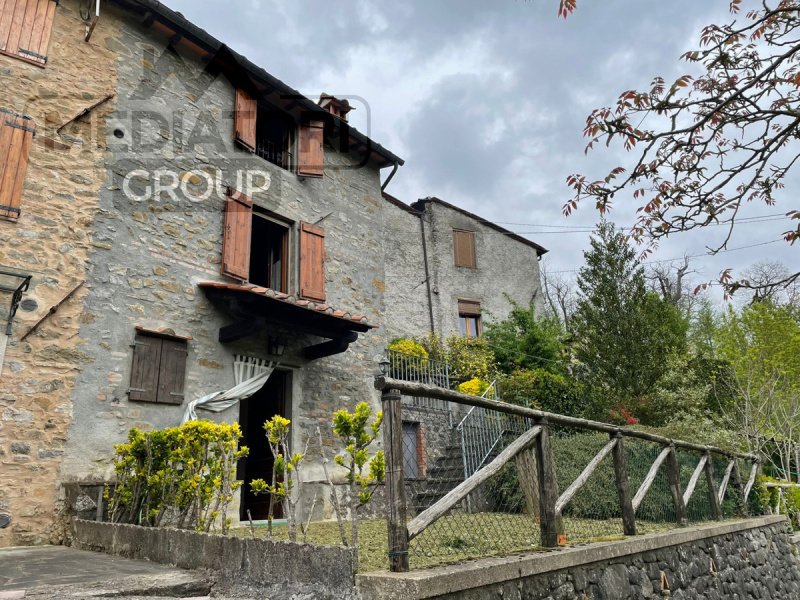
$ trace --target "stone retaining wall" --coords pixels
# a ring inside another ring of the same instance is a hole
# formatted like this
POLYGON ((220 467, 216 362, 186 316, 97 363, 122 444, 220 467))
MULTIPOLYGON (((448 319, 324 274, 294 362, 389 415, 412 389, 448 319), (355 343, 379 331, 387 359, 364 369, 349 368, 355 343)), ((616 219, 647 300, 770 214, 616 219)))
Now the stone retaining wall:
POLYGON ((375 573, 358 576, 358 582, 363 600, 415 600, 425 598, 464 600, 495 598, 510 600, 634 600, 669 597, 673 599, 732 599, 761 598, 773 600, 795 600, 800 597, 800 560, 787 532, 785 516, 770 516, 743 521, 718 523, 588 546, 532 555, 474 561, 460 565, 415 571, 405 574, 375 573))
POLYGON ((79 549, 98 551, 129 558, 146 560, 187 569, 204 569, 213 571, 219 584, 224 587, 237 586, 254 586, 269 599, 311 598, 323 600, 355 600, 354 577, 356 566, 356 555, 351 549, 259 539, 249 539, 162 528, 150 528, 128 525, 97 522, 75 519, 73 523, 73 546, 79 549))

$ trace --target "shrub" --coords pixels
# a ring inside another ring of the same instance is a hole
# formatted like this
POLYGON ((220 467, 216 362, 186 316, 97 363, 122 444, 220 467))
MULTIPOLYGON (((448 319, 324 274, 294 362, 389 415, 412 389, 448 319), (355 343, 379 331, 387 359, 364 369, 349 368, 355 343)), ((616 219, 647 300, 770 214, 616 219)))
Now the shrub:
POLYGON ((591 404, 590 396, 580 384, 570 377, 550 372, 543 369, 518 370, 500 379, 499 384, 500 397, 507 402, 529 407, 572 416, 584 416, 591 404))
POLYGON ((475 378, 491 381, 495 378, 497 371, 493 351, 483 338, 463 338, 459 336, 451 336, 444 340, 440 337, 435 335, 429 335, 420 341, 431 359, 449 363, 451 381, 463 382, 475 378))
POLYGON ((462 393, 480 397, 489 387, 489 383, 483 379, 473 378, 460 384, 459 383, 457 390, 462 393))
POLYGON ((241 484, 235 480, 237 460, 247 455, 249 449, 239 446, 241 431, 238 424, 219 424, 208 421, 190 421, 178 427, 147 432, 134 428, 130 430, 127 443, 115 445, 114 466, 117 486, 106 491, 112 521, 147 526, 172 526, 208 532, 219 518, 223 532, 227 531, 229 524, 226 514, 234 492, 241 484))
POLYGON ((391 351, 419 358, 423 360, 427 360, 429 356, 428 352, 422 344, 416 340, 405 338, 397 338, 388 343, 388 349, 391 351))

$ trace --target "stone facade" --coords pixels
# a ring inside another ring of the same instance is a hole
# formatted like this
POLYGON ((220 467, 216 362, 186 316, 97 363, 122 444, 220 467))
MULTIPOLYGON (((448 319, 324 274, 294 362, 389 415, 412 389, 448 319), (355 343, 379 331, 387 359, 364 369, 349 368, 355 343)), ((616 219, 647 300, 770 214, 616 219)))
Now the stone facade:
POLYGON ((759 598, 774 600, 793 600, 800 597, 800 561, 786 531, 787 521, 780 517, 765 517, 744 522, 706 525, 701 527, 631 538, 618 542, 594 544, 584 548, 572 548, 553 553, 474 561, 466 564, 401 574, 369 574, 358 577, 363 600, 415 600, 426 598, 445 600, 466 600, 494 598, 517 600, 645 600, 658 598, 724 600, 759 598))
POLYGON ((89 289, 84 286, 22 342, 21 337, 86 278, 86 259, 98 242, 91 231, 97 215, 98 193, 107 180, 104 169, 105 137, 97 134, 104 129, 105 117, 117 104, 114 97, 57 133, 57 129, 87 108, 113 94, 116 87, 115 42, 119 37, 119 24, 111 20, 100 21, 89 44, 84 42, 85 26, 78 14, 78 0, 63 0, 57 8, 46 68, 0 54, 0 108, 31 116, 36 129, 18 221, 0 220, 0 264, 33 275, 32 283, 17 314, 0 378, 0 510, 13 514, 13 526, 0 531, 0 546, 42 543, 59 539, 62 533, 55 528, 58 471, 65 452, 79 374, 90 365, 93 340, 80 336, 80 327, 86 317, 82 308, 89 289))
POLYGON ((432 331, 444 337, 460 334, 458 300, 478 300, 484 320, 495 321, 506 319, 512 308, 512 302, 527 308, 532 303, 541 311, 544 301, 540 277, 539 258, 546 250, 472 214, 434 198, 428 198, 407 206, 393 199, 388 202, 387 216, 384 225, 386 233, 386 274, 388 289, 386 326, 390 337, 420 336, 432 331), (456 266, 454 260, 453 229, 470 231, 475 233, 476 269, 456 266), (427 255, 427 269, 421 241, 423 237, 427 255), (430 283, 430 300, 426 289, 430 283))

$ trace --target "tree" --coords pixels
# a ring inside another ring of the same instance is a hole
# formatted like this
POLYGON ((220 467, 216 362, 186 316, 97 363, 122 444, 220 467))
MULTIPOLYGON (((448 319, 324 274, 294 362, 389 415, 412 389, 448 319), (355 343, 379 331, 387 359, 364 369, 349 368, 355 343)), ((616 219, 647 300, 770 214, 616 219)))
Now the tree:
POLYGON ((561 339, 564 333, 558 320, 554 318, 537 318, 533 302, 526 308, 507 298, 512 305, 512 310, 507 318, 498 322, 486 322, 484 336, 493 352, 496 364, 500 371, 507 374, 519 369, 543 369, 555 372, 562 370, 563 350, 561 339))
POLYGON ((730 307, 717 334, 717 353, 731 366, 721 384, 729 388, 734 401, 723 408, 722 413, 729 425, 736 430, 749 445, 750 451, 766 457, 781 478, 789 480, 793 464, 797 467, 798 457, 795 453, 800 442, 800 323, 790 307, 778 307, 766 301, 747 306, 739 314, 730 307))
POLYGON ((689 256, 685 256, 680 262, 675 261, 655 263, 649 267, 647 277, 651 284, 651 288, 665 300, 674 306, 688 313, 692 310, 695 298, 686 279, 686 277, 695 271, 690 270, 689 256))
POLYGON ((579 363, 578 374, 601 395, 606 397, 605 408, 640 403, 652 389, 664 372, 668 357, 683 350, 686 342, 687 324, 677 309, 646 289, 644 273, 625 235, 610 223, 602 221, 591 240, 590 249, 584 254, 586 265, 580 270, 578 280, 579 295, 577 312, 574 317, 575 354, 579 363))
MULTIPOLYGON (((624 91, 613 106, 595 109, 587 119, 583 134, 589 139, 587 150, 619 140, 626 150, 637 153, 632 167, 615 166, 602 179, 592 180, 581 174, 570 175, 566 180, 574 195, 564 206, 564 213, 570 215, 581 202, 588 200, 605 216, 617 197, 628 191, 639 205, 633 236, 655 248, 659 240, 672 234, 715 225, 725 225, 726 236, 709 250, 714 253, 726 248, 736 223, 746 221, 746 209, 753 204, 776 205, 786 178, 800 157, 796 144, 800 107, 800 0, 765 0, 739 20, 742 0, 730 0, 730 11, 736 17, 724 25, 710 24, 702 30, 698 48, 685 53, 682 58, 695 69, 696 75, 684 74, 669 85, 660 77, 654 78, 649 89, 624 91)), ((784 209, 786 228, 783 237, 790 244, 800 239, 800 209, 784 209)), ((745 280, 736 281, 727 269, 719 278, 729 291, 757 285, 745 280)), ((560 0, 559 14, 565 17, 575 10, 576 0, 560 0)), ((788 284, 798 280, 800 272, 793 270, 777 284, 788 284)))
POLYGON ((758 302, 767 300, 775 304, 787 304, 800 305, 800 282, 796 281, 788 285, 784 283, 790 277, 791 272, 783 263, 776 261, 760 261, 744 271, 744 280, 753 291, 750 302, 758 302))
POLYGON ((549 272, 545 265, 542 263, 541 274, 542 284, 544 291, 548 316, 561 320, 565 330, 570 331, 570 326, 571 318, 575 310, 575 296, 573 287, 567 279, 556 273, 549 272))

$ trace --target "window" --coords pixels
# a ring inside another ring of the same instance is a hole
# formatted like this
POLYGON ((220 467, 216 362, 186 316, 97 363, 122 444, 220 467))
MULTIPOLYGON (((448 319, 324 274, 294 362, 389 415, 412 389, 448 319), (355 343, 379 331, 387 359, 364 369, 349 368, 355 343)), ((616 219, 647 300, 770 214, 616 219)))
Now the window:
POLYGON ((476 268, 475 232, 455 229, 453 231, 454 261, 455 266, 470 268, 476 268))
POLYGON ((184 398, 185 365, 188 352, 187 339, 139 329, 135 337, 129 393, 129 400, 136 401, 182 405, 184 398))
POLYGON ((0 109, 0 217, 11 219, 17 219, 20 215, 21 202, 30 149, 35 132, 32 122, 29 118, 0 109))
POLYGON ((324 157, 324 123, 320 121, 309 121, 297 127, 289 114, 265 102, 259 102, 257 98, 239 87, 236 91, 234 118, 234 138, 236 143, 243 148, 284 169, 293 168, 292 152, 296 130, 298 151, 297 164, 297 174, 306 177, 322 177, 324 157))
POLYGON ((319 226, 300 222, 299 233, 299 250, 289 243, 292 237, 289 223, 268 215, 256 207, 248 196, 229 188, 225 205, 225 221, 223 241, 222 273, 233 278, 289 294, 289 272, 293 259, 299 261, 299 294, 302 298, 319 302, 325 302, 325 230, 319 226))
POLYGON ((478 337, 482 334, 481 314, 480 303, 476 301, 463 300, 459 300, 458 305, 460 331, 462 336, 467 338, 478 337))
POLYGON ((289 226, 280 222, 256 210, 253 213, 250 254, 249 282, 267 288, 286 293, 288 289, 288 252, 289 226))
POLYGON ((403 436, 403 449, 404 475, 406 479, 425 479, 426 475, 426 454, 424 433, 424 429, 420 423, 404 421, 402 424, 403 436))
POLYGON ((4 8, 0 12, 0 53, 15 57, 39 66, 45 67, 48 59, 47 54, 56 8, 59 0, 6 0, 4 8))

